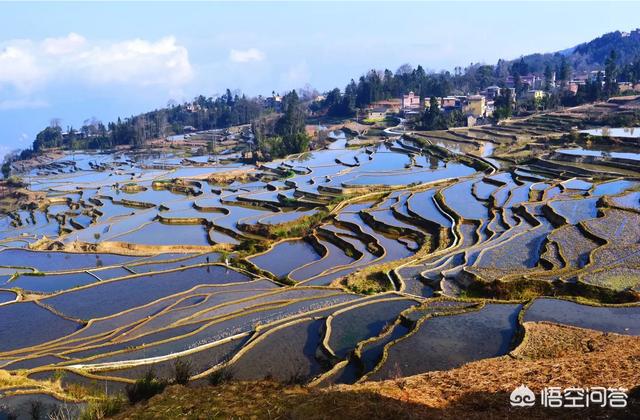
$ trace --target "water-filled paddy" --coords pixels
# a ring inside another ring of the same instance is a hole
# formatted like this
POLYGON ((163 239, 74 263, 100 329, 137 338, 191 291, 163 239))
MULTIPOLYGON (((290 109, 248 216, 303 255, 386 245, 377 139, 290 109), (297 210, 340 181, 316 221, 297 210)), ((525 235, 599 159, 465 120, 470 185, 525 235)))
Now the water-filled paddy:
POLYGON ((254 264, 263 269, 272 273, 278 277, 285 276, 298 267, 320 259, 320 255, 318 255, 315 249, 307 241, 287 241, 280 243, 266 253, 250 259, 254 264))
POLYGON ((471 220, 482 220, 488 218, 488 211, 486 207, 473 196, 471 191, 475 180, 467 180, 469 181, 460 182, 446 188, 443 192, 444 199, 448 207, 450 208, 463 218, 471 220))
POLYGON ((0 290, 0 304, 6 303, 9 302, 16 300, 17 295, 15 292, 6 290, 0 290))
POLYGON ((68 316, 84 319, 100 317, 115 313, 151 302, 156 299, 187 290, 201 284, 221 284, 248 281, 248 277, 233 270, 219 266, 206 266, 124 279, 101 283, 85 288, 65 293, 43 300, 43 302, 68 316))
POLYGON ((479 310, 457 315, 437 316, 429 319, 422 323, 417 331, 389 347, 387 361, 369 378, 375 380, 389 379, 398 374, 405 376, 436 370, 449 369, 477 359, 499 356, 507 352, 516 327, 517 315, 522 305, 502 304, 490 304, 479 310))
POLYGON ((422 218, 436 223, 444 227, 451 227, 451 220, 442 213, 435 203, 434 198, 433 198, 436 192, 435 188, 424 192, 414 193, 407 201, 409 209, 422 218))
POLYGON ((426 183, 439 180, 470 175, 474 173, 474 169, 461 164, 448 163, 445 167, 430 171, 422 171, 414 170, 410 172, 398 174, 378 175, 362 175, 347 181, 346 184, 359 185, 386 185, 390 186, 407 185, 415 183, 426 183))
POLYGON ((140 228, 128 233, 113 237, 111 240, 146 245, 186 245, 209 246, 208 234, 204 226, 200 225, 171 225, 158 222, 152 222, 140 228))
POLYGON ((321 259, 306 265, 303 265, 290 272, 290 278, 296 281, 303 281, 320 274, 326 270, 354 262, 353 258, 345 254, 339 247, 328 241, 320 241, 323 247, 327 249, 327 254, 321 259))
POLYGON ((76 272, 78 273, 40 275, 36 276, 32 275, 22 275, 9 283, 8 286, 30 291, 44 293, 48 293, 60 291, 93 283, 99 280, 87 272, 76 272))
POLYGON ((636 210, 640 210, 640 191, 634 191, 623 195, 611 198, 611 201, 617 206, 624 208, 632 209, 636 210))
POLYGON ((586 328, 607 332, 612 332, 620 334, 640 335, 640 306, 624 307, 603 307, 584 305, 564 300, 545 298, 538 298, 527 308, 524 318, 524 322, 533 322, 546 321, 586 328))
POLYGON ((609 195, 615 195, 619 194, 628 189, 638 184, 637 182, 626 180, 615 180, 613 181, 607 182, 596 185, 590 195, 596 196, 609 195))
POLYGON ((323 372, 323 367, 319 362, 316 355, 322 337, 321 332, 324 325, 324 319, 315 320, 311 319, 299 322, 267 334, 248 351, 241 356, 232 366, 236 378, 243 380, 258 380, 269 376, 277 380, 286 381, 293 377, 298 376, 300 380, 308 380, 323 372))
POLYGON ((636 127, 624 127, 610 128, 606 127, 604 128, 600 128, 585 130, 580 131, 584 133, 595 136, 625 137, 631 138, 635 138, 640 137, 640 128, 636 127))
POLYGON ((399 316, 401 312, 418 303, 408 299, 400 299, 402 300, 379 301, 347 311, 335 316, 331 322, 331 333, 329 341, 329 346, 339 358, 345 358, 350 351, 354 349, 357 343, 366 339, 380 334, 385 327, 389 325, 399 316))
MULTIPOLYGON (((352 383, 369 372, 374 380, 453 367, 473 360, 505 354, 513 341, 519 305, 490 303, 480 310, 467 302, 432 299, 434 294, 460 298, 479 276, 487 280, 538 277, 598 286, 616 294, 639 289, 637 247, 639 242, 637 182, 626 176, 545 171, 507 161, 489 160, 503 171, 482 165, 483 172, 468 166, 469 158, 495 151, 487 139, 510 141, 514 128, 498 127, 492 135, 481 129, 463 131, 486 149, 483 153, 475 144, 456 142, 457 134, 441 133, 447 141, 432 141, 456 154, 456 159, 442 159, 419 149, 419 144, 387 132, 387 143, 348 149, 345 133, 337 133, 328 148, 258 166, 210 161, 208 156, 186 156, 177 148, 168 155, 139 153, 112 160, 109 154, 77 156, 76 167, 62 165, 33 172, 33 184, 52 201, 41 208, 23 208, 0 220, 0 280, 0 328, 11 330, 0 351, 18 351, 13 369, 46 366, 66 360, 98 375, 137 379, 151 365, 159 376, 170 377, 176 352, 195 351, 185 356, 198 374, 232 358, 238 378, 258 379, 268 375, 277 379, 306 381, 330 370, 334 362, 343 361, 323 383, 352 383), (99 368, 95 364, 132 361, 135 366, 99 368), (20 275, 8 281, 20 266, 46 275, 20 275), (268 272, 281 279, 276 282, 262 277, 268 272), (239 177, 224 174, 240 168, 239 177), (28 291, 14 294, 11 286, 28 291), (392 291, 365 298, 371 292, 392 291), (19 249, 28 245, 44 251, 19 249), (28 331, 22 338, 12 331, 28 331), (39 349, 23 348, 46 343, 39 349), (18 297, 28 302, 10 303, 18 297)), ((538 308, 540 299, 529 308, 528 317, 605 330, 633 332, 634 308, 611 308, 616 317, 579 309, 538 308)), ((100 382, 74 373, 65 377, 65 382, 94 383, 100 382)), ((53 370, 46 368, 39 376, 51 378, 53 370)))
POLYGON ((570 224, 576 224, 584 220, 595 218, 598 211, 597 207, 598 197, 588 198, 569 200, 560 200, 552 201, 549 205, 553 210, 556 213, 563 217, 570 224))
POLYGON ((71 320, 65 319, 42 307, 32 302, 21 302, 0 306, 0 335, 3 339, 0 342, 0 352, 8 351, 39 344, 62 337, 75 331, 80 328, 80 324, 71 320))
MULTIPOLYGON (((246 339, 237 339, 211 347, 205 349, 191 354, 183 355, 180 359, 189 364, 192 370, 192 375, 201 373, 227 360, 239 350, 246 341, 246 339)), ((124 378, 137 379, 144 376, 150 367, 159 378, 172 379, 175 374, 174 369, 175 360, 169 359, 169 360, 146 365, 137 366, 125 369, 101 371, 97 373, 100 375, 124 378)))
POLYGON ((7 249, 0 252, 0 266, 23 266, 32 267, 42 272, 63 271, 78 269, 88 269, 121 264, 138 259, 140 257, 135 257, 112 254, 103 254, 81 253, 33 251, 22 249, 7 249))

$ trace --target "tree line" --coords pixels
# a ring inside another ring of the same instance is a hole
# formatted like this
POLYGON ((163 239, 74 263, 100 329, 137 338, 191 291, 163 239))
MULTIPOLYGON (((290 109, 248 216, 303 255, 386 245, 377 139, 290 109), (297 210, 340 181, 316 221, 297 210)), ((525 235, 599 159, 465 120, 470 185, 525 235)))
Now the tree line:
POLYGON ((227 89, 225 94, 215 98, 211 97, 199 96, 190 104, 170 104, 165 108, 110 122, 105 126, 102 122, 95 120, 86 121, 79 130, 69 127, 65 134, 55 121, 37 134, 32 147, 33 152, 38 153, 45 149, 52 148, 79 149, 107 149, 121 145, 143 146, 148 140, 162 138, 171 133, 183 133, 185 127, 193 127, 196 131, 231 127, 237 125, 247 124, 259 117, 265 112, 261 100, 233 93, 227 89))

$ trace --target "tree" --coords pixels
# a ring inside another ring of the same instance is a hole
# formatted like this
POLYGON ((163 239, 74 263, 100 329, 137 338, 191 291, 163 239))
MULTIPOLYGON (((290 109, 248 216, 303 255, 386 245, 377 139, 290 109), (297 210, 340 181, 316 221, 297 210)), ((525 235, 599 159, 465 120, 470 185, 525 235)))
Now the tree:
POLYGON ((147 139, 146 136, 147 132, 146 129, 146 119, 144 115, 134 118, 134 127, 133 146, 136 148, 142 147, 147 139))
POLYGON ((433 95, 429 102, 429 108, 425 110, 422 116, 421 123, 422 121, 422 127, 427 130, 431 130, 446 129, 446 124, 443 118, 439 108, 437 99, 433 95))
POLYGON ((336 117, 351 117, 354 113, 354 109, 355 101, 352 95, 345 93, 345 95, 341 95, 340 90, 336 88, 327 93, 326 98, 323 102, 322 107, 326 109, 328 115, 336 117))
POLYGON ((607 98, 613 96, 618 93, 618 88, 616 79, 617 77, 617 67, 616 62, 617 56, 616 51, 612 49, 608 57, 605 61, 604 89, 605 94, 607 98))
POLYGON ((282 98, 283 116, 279 118, 275 125, 275 134, 282 139, 282 149, 281 153, 288 154, 300 153, 308 150, 310 141, 305 129, 305 116, 304 111, 295 89, 287 94, 282 98))
POLYGON ((515 76, 516 73, 520 75, 526 75, 530 72, 529 67, 527 63, 524 59, 524 57, 521 57, 520 61, 518 62, 513 63, 511 69, 511 74, 515 76))
POLYGON ((552 88, 553 84, 553 72, 550 65, 548 63, 545 67, 544 75, 545 79, 545 91, 550 92, 552 88))
POLYGON ((564 88, 564 86, 571 76, 571 69, 569 64, 565 56, 563 55, 560 62, 559 66, 556 72, 558 78, 561 82, 561 84, 564 88))
POLYGON ((81 148, 81 145, 78 138, 76 130, 71 126, 67 128, 67 132, 66 145, 70 150, 77 150, 81 148))
POLYGON ((494 70, 493 66, 487 65, 482 65, 477 68, 475 75, 475 85, 469 90, 480 90, 485 88, 493 84, 494 80, 493 76, 494 70))
POLYGON ((3 176, 4 180, 8 179, 11 173, 11 163, 5 160, 2 165, 1 169, 3 176))
POLYGON ((3 163, 1 169, 3 176, 5 180, 9 178, 11 174, 12 167, 11 166, 12 163, 20 158, 20 150, 16 149, 11 151, 6 154, 3 159, 3 163))
POLYGON ((38 153, 47 148, 58 147, 62 146, 62 129, 58 126, 51 126, 47 127, 36 135, 36 138, 33 144, 33 148, 34 152, 38 153))
POLYGON ((157 113, 155 120, 156 122, 156 137, 163 139, 166 137, 169 124, 168 123, 168 119, 166 111, 162 110, 157 113))
POLYGON ((495 100, 494 104, 495 104, 494 118, 498 119, 496 120, 505 119, 511 117, 513 112, 513 99, 511 90, 507 88, 502 88, 499 96, 495 100))
POLYGON ((399 76, 411 74, 413 72, 413 68, 409 63, 405 63, 398 67, 398 69, 396 71, 396 76, 399 76))
POLYGON ((513 81, 515 90, 516 97, 522 94, 525 90, 526 89, 524 84, 523 84, 519 73, 515 72, 513 77, 513 81))

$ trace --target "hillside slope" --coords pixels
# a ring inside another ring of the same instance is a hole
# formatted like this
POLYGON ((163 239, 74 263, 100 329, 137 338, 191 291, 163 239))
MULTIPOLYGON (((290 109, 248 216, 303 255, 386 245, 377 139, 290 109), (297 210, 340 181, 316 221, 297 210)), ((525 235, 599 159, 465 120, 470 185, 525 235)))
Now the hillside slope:
MULTIPOLYGON (((539 73, 544 72, 545 67, 548 63, 553 68, 559 68, 563 56, 575 71, 581 71, 597 69, 603 69, 607 58, 612 50, 616 51, 618 65, 624 65, 640 58, 640 28, 629 32, 617 31, 605 34, 592 40, 564 50, 551 53, 536 53, 521 57, 528 66, 529 71, 539 73)), ((511 61, 512 63, 522 60, 519 58, 511 61)))

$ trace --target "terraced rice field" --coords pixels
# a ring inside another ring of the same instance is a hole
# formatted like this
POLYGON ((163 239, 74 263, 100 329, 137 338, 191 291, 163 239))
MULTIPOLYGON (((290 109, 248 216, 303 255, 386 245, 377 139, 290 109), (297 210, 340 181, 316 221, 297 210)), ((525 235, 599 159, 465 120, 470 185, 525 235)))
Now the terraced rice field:
POLYGON ((170 379, 177 358, 190 362, 192 380, 198 381, 217 371, 227 370, 240 379, 272 378, 320 385, 382 379, 456 367, 469 361, 507 354, 524 322, 548 321, 637 336, 640 283, 640 216, 636 177, 628 175, 579 173, 544 162, 513 166, 490 157, 491 151, 523 135, 553 135, 576 121, 552 115, 495 127, 424 135, 425 143, 452 150, 447 158, 399 138, 357 149, 346 149, 347 137, 338 132, 329 148, 262 165, 209 163, 207 157, 176 159, 161 171, 123 154, 82 154, 32 171, 32 188, 45 194, 45 202, 0 218, 0 368, 12 371, 22 369, 29 378, 48 378, 65 371, 64 384, 106 384, 115 393, 153 368, 156 374, 170 379), (531 298, 529 284, 546 294, 584 297, 607 306, 588 306, 565 299, 531 298), (215 176, 240 169, 244 175, 221 183, 215 176), (454 147, 462 138, 466 147, 454 147))

